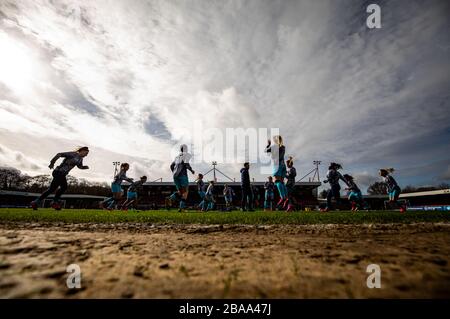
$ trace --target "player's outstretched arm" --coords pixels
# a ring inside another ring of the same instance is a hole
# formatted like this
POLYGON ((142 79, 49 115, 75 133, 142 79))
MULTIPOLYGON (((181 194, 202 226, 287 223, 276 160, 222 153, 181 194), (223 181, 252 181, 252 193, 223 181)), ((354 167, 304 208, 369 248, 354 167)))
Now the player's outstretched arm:
POLYGON ((54 168, 54 165, 57 160, 62 157, 67 157, 67 153, 57 153, 52 159, 50 162, 49 168, 52 169, 54 168))
POLYGON ((189 163, 185 164, 187 169, 193 174, 195 174, 195 171, 194 171, 189 163))
POLYGON ((266 153, 270 153, 271 151, 271 141, 269 138, 267 142, 268 142, 268 143, 265 150, 266 153))
POLYGON ((348 187, 352 187, 351 186, 339 171, 338 173, 337 171, 339 179, 343 181, 348 187))

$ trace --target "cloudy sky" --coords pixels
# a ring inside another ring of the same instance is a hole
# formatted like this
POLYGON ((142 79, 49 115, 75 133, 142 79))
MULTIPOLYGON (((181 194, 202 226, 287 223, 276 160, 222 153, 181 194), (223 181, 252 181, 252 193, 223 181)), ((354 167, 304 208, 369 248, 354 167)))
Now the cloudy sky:
MULTIPOLYGON (((381 6, 382 29, 368 29, 365 23, 369 1, 209 0, 149 1, 113 0, 81 1, 16 1, 0 0, 0 166, 13 166, 29 174, 49 173, 48 162, 56 152, 70 150, 79 145, 88 145, 92 152, 85 161, 92 169, 88 171, 74 170, 72 175, 98 181, 109 181, 112 174, 112 161, 131 162, 130 177, 146 173, 152 179, 170 176, 169 168, 174 146, 190 141, 194 125, 203 129, 250 128, 279 128, 285 140, 288 154, 294 155, 299 176, 311 169, 313 160, 342 162, 346 172, 354 174, 363 188, 375 180, 378 167, 397 167, 396 177, 401 184, 427 185, 450 181, 450 5, 448 1, 375 1, 381 6)), ((238 177, 238 163, 219 166, 230 176, 238 177)), ((194 169, 204 172, 208 166, 206 162, 194 164, 194 169)), ((254 166, 253 174, 256 179, 264 178, 254 166)))

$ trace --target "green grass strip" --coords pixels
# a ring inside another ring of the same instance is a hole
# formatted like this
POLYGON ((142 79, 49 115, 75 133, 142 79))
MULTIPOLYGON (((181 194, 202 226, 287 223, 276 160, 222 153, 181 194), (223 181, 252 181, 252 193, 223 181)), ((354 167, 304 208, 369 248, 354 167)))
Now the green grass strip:
POLYGON ((50 209, 42 209, 35 211, 28 209, 0 209, 0 222, 53 222, 76 223, 140 223, 163 224, 240 224, 257 225, 280 224, 296 224, 300 225, 313 224, 369 224, 433 222, 450 222, 450 213, 443 211, 413 212, 407 212, 403 214, 393 211, 351 212, 346 211, 334 212, 295 212, 291 213, 281 212, 266 212, 262 211, 248 212, 235 211, 231 212, 187 212, 179 213, 175 210, 169 211, 165 210, 151 211, 131 212, 92 210, 68 210, 57 211, 50 209))

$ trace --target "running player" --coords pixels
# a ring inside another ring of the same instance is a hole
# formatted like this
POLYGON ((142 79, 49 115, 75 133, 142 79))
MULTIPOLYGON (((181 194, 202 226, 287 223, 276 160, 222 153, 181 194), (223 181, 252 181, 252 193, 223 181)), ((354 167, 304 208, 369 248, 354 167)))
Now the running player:
POLYGON ((286 160, 287 170, 286 176, 287 178, 287 182, 286 184, 288 201, 287 202, 288 204, 286 210, 288 212, 290 212, 294 210, 293 192, 294 192, 295 186, 295 179, 297 175, 295 167, 293 165, 293 158, 291 155, 287 161, 286 160))
POLYGON ((386 169, 381 169, 379 170, 379 174, 383 179, 383 181, 386 185, 388 189, 389 203, 391 205, 396 205, 400 207, 400 212, 403 213, 407 210, 405 205, 401 205, 398 201, 401 191, 401 189, 394 178, 390 175, 394 172, 394 168, 384 168, 386 169))
POLYGON ((285 156, 285 148, 282 137, 279 135, 273 136, 274 145, 271 144, 271 140, 268 140, 268 144, 265 151, 271 155, 273 166, 273 175, 275 179, 275 184, 278 190, 280 196, 280 200, 277 204, 277 208, 281 208, 287 200, 287 189, 284 183, 284 179, 286 176, 286 167, 284 158, 285 156))
POLYGON ((79 148, 72 152, 68 152, 58 153, 50 162, 49 168, 53 169, 56 161, 60 158, 64 158, 61 164, 54 169, 52 173, 53 178, 49 188, 30 204, 33 210, 37 210, 38 207, 41 201, 48 197, 52 193, 56 191, 52 204, 52 208, 57 210, 61 210, 61 206, 60 201, 61 195, 66 191, 67 187, 67 176, 72 169, 76 166, 80 169, 89 169, 88 166, 83 165, 83 158, 87 156, 89 152, 88 147, 84 146, 79 148))
POLYGON ((122 209, 124 210, 128 210, 129 206, 131 206, 132 205, 134 210, 136 210, 138 201, 138 198, 137 193, 138 189, 142 187, 143 185, 147 180, 147 176, 141 176, 139 180, 131 183, 127 191, 127 199, 122 205, 122 209))
POLYGON ((231 211, 233 198, 235 195, 235 194, 232 188, 226 184, 225 183, 223 193, 226 205, 226 209, 227 211, 231 211))
POLYGON ((133 179, 126 176, 126 172, 128 171, 130 167, 128 163, 122 163, 119 172, 115 175, 112 184, 111 182, 112 197, 106 199, 102 202, 102 206, 104 209, 113 210, 116 206, 120 206, 120 202, 122 199, 122 189, 121 185, 123 180, 133 183, 133 179))
POLYGON ((201 211, 205 211, 207 207, 206 208, 207 205, 205 199, 206 190, 206 186, 203 180, 203 174, 198 174, 197 181, 196 180, 197 185, 198 193, 200 197, 201 201, 198 207, 201 211))
POLYGON ((351 175, 345 174, 343 176, 348 186, 347 188, 344 188, 349 191, 348 196, 348 200, 350 201, 351 205, 351 209, 352 211, 356 211, 363 207, 363 199, 361 191, 354 181, 354 179, 351 175))
POLYGON ((253 207, 255 209, 259 208, 260 204, 260 194, 259 189, 256 185, 252 185, 252 191, 254 204, 253 207))
POLYGON ((209 183, 207 190, 205 194, 205 202, 207 203, 206 207, 206 211, 210 211, 214 209, 216 200, 215 199, 214 188, 215 184, 213 180, 212 179, 209 183))
POLYGON ((335 163, 331 162, 327 174, 327 180, 324 181, 324 183, 330 183, 330 190, 328 191, 327 198, 327 206, 325 210, 323 211, 329 211, 331 208, 331 204, 332 198, 335 198, 336 202, 336 204, 340 204, 340 192, 341 186, 340 188, 339 180, 341 180, 347 183, 343 176, 342 175, 338 170, 342 169, 342 165, 337 163, 335 163))
POLYGON ((274 195, 274 191, 275 185, 274 185, 272 176, 269 176, 268 179, 269 180, 265 182, 264 186, 265 192, 264 211, 268 210, 272 211, 273 209, 274 195))
POLYGON ((191 155, 188 153, 188 149, 187 145, 183 144, 180 148, 180 154, 176 156, 173 162, 171 163, 170 168, 172 172, 174 181, 177 191, 167 198, 170 206, 173 201, 179 201, 179 207, 178 211, 183 212, 186 206, 186 202, 188 195, 189 185, 189 181, 187 173, 188 169, 192 174, 196 174, 195 173, 190 164, 191 155))

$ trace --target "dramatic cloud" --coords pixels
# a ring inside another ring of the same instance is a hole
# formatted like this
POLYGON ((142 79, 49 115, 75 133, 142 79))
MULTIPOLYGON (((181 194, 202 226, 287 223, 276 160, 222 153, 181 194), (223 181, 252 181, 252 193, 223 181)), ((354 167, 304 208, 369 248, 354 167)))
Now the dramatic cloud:
MULTIPOLYGON (((423 183, 439 179, 447 168, 449 159, 450 118, 449 3, 445 1, 399 1, 379 2, 382 9, 382 28, 370 30, 365 25, 367 3, 350 1, 102 1, 6 1, 0 3, 0 145, 2 149, 0 164, 16 166, 30 173, 42 173, 55 152, 73 148, 78 145, 88 145, 95 150, 86 160, 92 169, 75 175, 98 180, 110 178, 113 160, 128 161, 136 168, 134 174, 147 174, 149 179, 168 178, 173 146, 191 140, 194 124, 204 128, 279 128, 286 141, 288 153, 294 155, 299 173, 309 171, 314 159, 343 162, 345 170, 360 178, 365 187, 375 179, 378 167, 391 166, 397 167, 399 183, 423 183), (407 168, 435 165, 429 176, 407 168)), ((220 167, 229 175, 238 177, 236 164, 220 167)), ((208 163, 198 163, 195 170, 206 171, 208 163)), ((254 175, 258 180, 264 177, 255 168, 254 175)))
POLYGON ((444 181, 450 181, 450 165, 449 165, 444 173, 442 174, 441 179, 444 181))

